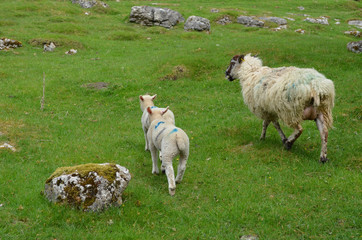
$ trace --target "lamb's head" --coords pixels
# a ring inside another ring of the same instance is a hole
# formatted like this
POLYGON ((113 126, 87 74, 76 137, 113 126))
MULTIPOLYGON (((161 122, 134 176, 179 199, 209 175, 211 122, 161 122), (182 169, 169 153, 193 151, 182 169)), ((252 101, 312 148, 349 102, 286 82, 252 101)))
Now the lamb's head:
POLYGON ((225 73, 225 77, 230 81, 232 81, 236 79, 237 77, 237 70, 239 69, 240 65, 244 60, 244 55, 235 55, 231 60, 229 65, 225 73))
POLYGON ((145 109, 150 106, 154 106, 153 100, 154 102, 154 100, 157 96, 157 94, 156 94, 152 96, 148 95, 140 95, 139 97, 141 110, 143 113, 144 109, 145 109))
POLYGON ((163 115, 168 111, 169 107, 167 107, 167 108, 163 110, 159 108, 155 108, 147 107, 147 110, 149 114, 150 123, 151 122, 157 119, 163 119, 163 115))

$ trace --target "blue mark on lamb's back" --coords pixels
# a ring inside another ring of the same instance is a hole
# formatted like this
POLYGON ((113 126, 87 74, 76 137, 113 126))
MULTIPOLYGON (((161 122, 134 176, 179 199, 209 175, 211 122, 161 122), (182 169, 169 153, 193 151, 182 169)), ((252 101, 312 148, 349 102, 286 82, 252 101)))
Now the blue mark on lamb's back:
POLYGON ((166 122, 163 121, 161 121, 157 123, 155 127, 155 129, 157 129, 161 123, 162 124, 166 122))
POLYGON ((178 131, 177 127, 176 129, 175 127, 169 134, 169 135, 178 131))

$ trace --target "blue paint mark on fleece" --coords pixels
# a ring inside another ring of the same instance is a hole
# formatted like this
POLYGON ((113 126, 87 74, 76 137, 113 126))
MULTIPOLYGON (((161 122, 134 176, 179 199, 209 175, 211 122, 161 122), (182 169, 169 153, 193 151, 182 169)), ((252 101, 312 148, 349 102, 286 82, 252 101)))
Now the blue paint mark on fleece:
POLYGON ((157 108, 159 107, 153 106, 151 106, 151 109, 157 108))
POLYGON ((160 123, 159 121, 155 127, 155 129, 157 129, 159 125, 165 123, 164 121, 160 121, 160 123))
POLYGON ((179 129, 175 128, 167 135, 169 135, 178 131, 178 130, 179 129))

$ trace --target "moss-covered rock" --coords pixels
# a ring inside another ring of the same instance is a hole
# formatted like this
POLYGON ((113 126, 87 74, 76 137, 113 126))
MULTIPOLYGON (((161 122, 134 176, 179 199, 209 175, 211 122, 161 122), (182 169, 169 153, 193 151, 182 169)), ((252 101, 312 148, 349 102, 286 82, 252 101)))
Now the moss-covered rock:
POLYGON ((51 202, 69 205, 86 211, 99 211, 111 206, 118 206, 122 204, 122 194, 131 178, 130 172, 126 168, 116 164, 107 163, 103 164, 91 164, 78 165, 71 167, 62 167, 57 169, 46 181, 44 194, 51 202))

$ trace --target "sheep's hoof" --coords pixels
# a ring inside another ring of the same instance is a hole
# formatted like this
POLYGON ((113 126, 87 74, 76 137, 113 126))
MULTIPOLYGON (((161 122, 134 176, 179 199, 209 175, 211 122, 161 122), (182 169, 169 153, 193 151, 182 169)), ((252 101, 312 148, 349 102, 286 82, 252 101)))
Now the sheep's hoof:
POLYGON ((172 196, 176 195, 175 194, 175 188, 169 188, 169 194, 172 196))
POLYGON ((324 164, 325 163, 330 160, 326 157, 320 157, 320 162, 324 164))
POLYGON ((154 170, 153 169, 152 174, 157 175, 159 174, 159 171, 157 170, 158 171, 154 170))
POLYGON ((292 147, 293 143, 289 142, 290 141, 285 141, 284 144, 284 146, 286 150, 290 150, 292 147))

